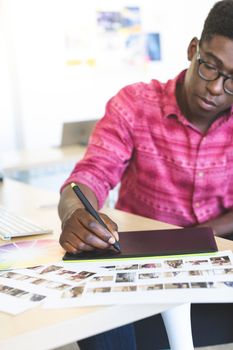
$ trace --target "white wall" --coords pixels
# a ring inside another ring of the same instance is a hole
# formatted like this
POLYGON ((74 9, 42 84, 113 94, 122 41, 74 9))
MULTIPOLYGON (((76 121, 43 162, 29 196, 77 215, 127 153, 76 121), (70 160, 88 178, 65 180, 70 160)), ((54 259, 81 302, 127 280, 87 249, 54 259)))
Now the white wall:
POLYGON ((0 0, 0 90, 1 94, 0 105, 1 120, 0 143, 0 151, 23 148, 30 149, 58 145, 60 141, 62 121, 66 121, 98 118, 103 115, 105 104, 110 97, 123 85, 140 80, 148 81, 152 78, 165 80, 176 75, 179 71, 188 65, 186 54, 188 43, 193 36, 199 36, 202 28, 203 22, 210 8, 215 1, 211 0, 160 0, 88 0, 84 1, 78 0, 0 0), (64 39, 67 28, 76 25, 86 34, 85 27, 94 20, 96 8, 117 8, 131 4, 140 5, 142 11, 143 29, 147 31, 159 31, 161 36, 162 61, 153 63, 149 65, 130 69, 120 70, 111 65, 98 71, 94 69, 65 66, 67 51, 65 50, 64 39))
POLYGON ((7 45, 7 36, 5 30, 5 18, 3 12, 2 4, 0 1, 0 97, 0 114, 1 118, 0 137, 0 150, 5 150, 9 148, 9 147, 14 148, 18 147, 16 140, 15 130, 13 120, 13 113, 11 93, 11 80, 9 74, 8 68, 7 45))

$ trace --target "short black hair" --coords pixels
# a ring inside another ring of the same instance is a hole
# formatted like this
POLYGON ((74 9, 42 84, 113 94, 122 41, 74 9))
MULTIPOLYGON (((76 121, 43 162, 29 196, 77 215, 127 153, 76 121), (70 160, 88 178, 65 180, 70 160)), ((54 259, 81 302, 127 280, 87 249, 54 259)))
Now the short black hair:
POLYGON ((204 25, 200 40, 201 42, 205 41, 209 41, 213 36, 218 35, 224 36, 233 40, 233 0, 222 0, 214 4, 209 13, 204 23, 204 25))

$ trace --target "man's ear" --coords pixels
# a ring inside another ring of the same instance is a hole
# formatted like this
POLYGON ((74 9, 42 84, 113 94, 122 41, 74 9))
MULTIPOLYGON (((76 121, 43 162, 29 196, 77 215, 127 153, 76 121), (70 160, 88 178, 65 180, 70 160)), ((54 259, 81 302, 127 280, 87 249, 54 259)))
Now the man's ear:
POLYGON ((190 42, 189 47, 188 45, 187 56, 187 57, 190 62, 195 54, 196 54, 197 50, 197 46, 199 41, 198 40, 195 36, 190 42))

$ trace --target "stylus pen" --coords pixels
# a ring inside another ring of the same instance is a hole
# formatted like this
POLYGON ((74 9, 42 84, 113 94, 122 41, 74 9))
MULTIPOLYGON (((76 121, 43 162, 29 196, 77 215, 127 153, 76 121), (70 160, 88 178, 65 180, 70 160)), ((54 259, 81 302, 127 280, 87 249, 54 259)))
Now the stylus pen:
MULTIPOLYGON (((81 190, 77 184, 73 183, 71 183, 71 186, 73 190, 84 206, 87 211, 104 227, 109 231, 108 227, 107 226, 101 218, 98 213, 91 204, 81 190)), ((114 241, 116 242, 111 245, 119 252, 121 251, 121 249, 118 241, 114 241)))

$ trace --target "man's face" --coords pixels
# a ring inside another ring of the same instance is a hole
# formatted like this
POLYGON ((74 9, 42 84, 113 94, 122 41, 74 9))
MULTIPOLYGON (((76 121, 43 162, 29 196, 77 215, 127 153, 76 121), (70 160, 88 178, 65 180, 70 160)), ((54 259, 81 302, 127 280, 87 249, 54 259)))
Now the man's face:
MULTIPOLYGON (((199 68, 199 63, 197 59, 197 51, 198 41, 194 38, 189 45, 188 53, 188 57, 191 62, 190 66, 185 77, 184 94, 186 98, 186 104, 185 109, 188 115, 187 116, 190 121, 199 124, 208 125, 215 117, 219 115, 233 104, 233 96, 225 92, 223 86, 225 77, 221 76, 212 81, 207 81, 200 77, 198 72, 199 68)), ((233 77, 233 41, 223 36, 215 36, 209 41, 203 42, 199 47, 199 55, 202 60, 215 69, 227 76, 233 77)))

